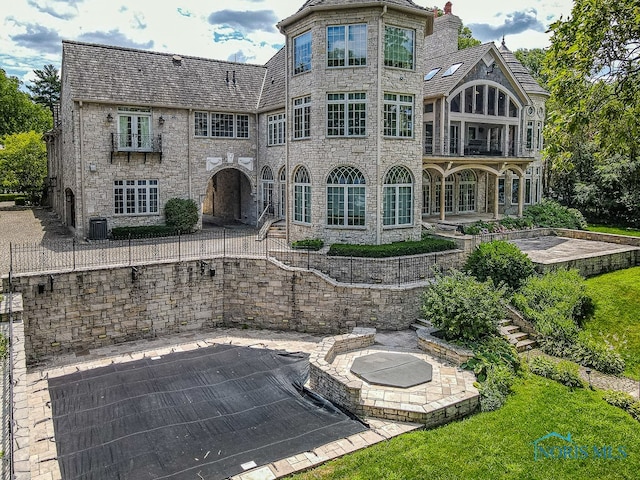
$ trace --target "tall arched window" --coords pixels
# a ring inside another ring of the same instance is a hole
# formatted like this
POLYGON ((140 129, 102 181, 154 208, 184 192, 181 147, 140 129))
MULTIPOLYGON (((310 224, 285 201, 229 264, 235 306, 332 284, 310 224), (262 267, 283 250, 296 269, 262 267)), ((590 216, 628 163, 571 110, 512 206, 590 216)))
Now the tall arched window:
POLYGON ((423 180, 422 193, 422 215, 430 215, 431 199, 431 175, 424 169, 422 180, 423 180))
POLYGON ((278 213, 281 218, 284 218, 286 215, 286 190, 287 186, 286 181, 286 167, 281 167, 279 175, 279 198, 278 213))
POLYGON ((411 173, 407 168, 400 166, 394 166, 389 171, 385 177, 383 188, 383 225, 387 226, 396 225, 410 225, 413 220, 413 183, 411 173))
POLYGON ((273 212, 273 201, 274 179, 272 170, 269 166, 265 166, 262 170, 261 181, 261 189, 262 209, 263 211, 269 207, 270 212, 273 212))
POLYGON ((358 169, 348 166, 342 166, 333 170, 329 175, 327 181, 327 224, 330 226, 365 226, 365 206, 366 194, 365 179, 362 173, 358 169))
POLYGON ((305 167, 301 166, 296 169, 294 177, 294 222, 311 223, 311 183, 308 171, 305 167))
POLYGON ((472 170, 464 170, 458 174, 458 179, 459 183, 458 188, 459 195, 458 196, 458 212, 471 212, 475 211, 476 205, 476 197, 475 193, 476 187, 476 177, 472 170))

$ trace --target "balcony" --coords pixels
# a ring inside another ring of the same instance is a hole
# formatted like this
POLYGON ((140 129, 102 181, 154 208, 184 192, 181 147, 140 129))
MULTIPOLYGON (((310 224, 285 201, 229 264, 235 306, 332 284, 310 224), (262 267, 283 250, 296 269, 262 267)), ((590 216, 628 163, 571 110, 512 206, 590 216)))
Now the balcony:
POLYGON ((127 134, 111 133, 111 163, 113 163, 114 154, 127 153, 127 161, 130 161, 132 153, 140 153, 144 154, 144 160, 146 164, 147 154, 159 154, 160 163, 162 160, 162 136, 160 135, 127 134))

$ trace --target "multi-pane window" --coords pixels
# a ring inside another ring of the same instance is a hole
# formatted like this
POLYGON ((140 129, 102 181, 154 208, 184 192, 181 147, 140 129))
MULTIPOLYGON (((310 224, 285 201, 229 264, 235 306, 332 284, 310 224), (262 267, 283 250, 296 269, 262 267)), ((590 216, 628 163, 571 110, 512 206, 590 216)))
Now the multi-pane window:
POLYGON ((384 93, 384 135, 391 137, 413 137, 413 95, 407 95, 384 93))
POLYGON ((245 114, 240 114, 199 112, 194 112, 194 132, 195 136, 204 136, 234 138, 249 138, 249 116, 245 114))
POLYGON ((263 211, 268 208, 270 213, 273 213, 273 203, 274 181, 273 172, 269 166, 265 166, 262 171, 261 180, 261 189, 262 209, 263 211))
POLYGON ((116 180, 114 183, 114 214, 158 214, 158 180, 116 180))
POLYGON ((459 125, 450 125, 449 136, 449 153, 453 155, 458 153, 459 149, 458 150, 459 140, 459 125))
POLYGON ((343 166, 335 169, 330 173, 327 182, 327 224, 331 226, 365 226, 365 206, 366 194, 365 179, 362 173, 358 169, 347 166, 343 166))
POLYGON ((305 167, 300 167, 295 171, 294 182, 294 221, 310 224, 311 222, 311 186, 310 177, 308 171, 305 167))
POLYGON ((357 24, 355 25, 347 25, 331 26, 327 27, 327 67, 358 66, 366 65, 367 55, 367 28, 365 24, 357 24))
POLYGON ((284 218, 286 214, 286 203, 287 185, 287 181, 286 168, 282 167, 280 171, 279 178, 279 188, 280 196, 278 213, 281 218, 284 218))
POLYGON ((294 129, 293 136, 295 139, 308 138, 310 137, 310 124, 311 102, 311 97, 309 96, 295 99, 293 108, 294 112, 294 129))
MULTIPOLYGON (((454 184, 450 176, 445 182, 445 213, 452 213, 454 208, 454 184)), ((440 213, 441 185, 441 177, 435 182, 434 199, 434 213, 440 213)))
POLYGON ((536 147, 539 151, 543 148, 542 127, 542 122, 537 122, 536 125, 536 147))
POLYGON ((412 30, 390 26, 385 26, 384 62, 386 66, 408 69, 414 69, 414 58, 415 32, 412 30))
POLYGON ((425 136, 424 149, 424 153, 428 155, 433 154, 434 129, 434 122, 430 121, 425 123, 424 127, 425 136))
POLYGON ((504 205, 505 203, 505 178, 503 177, 498 179, 498 203, 504 205))
POLYGON ((472 171, 466 170, 459 174, 459 179, 458 212, 471 212, 475 211, 476 205, 475 193, 476 189, 476 178, 472 171))
POLYGON ((513 179, 512 177, 511 190, 511 204, 514 205, 519 203, 519 197, 520 179, 516 177, 514 177, 513 179))
POLYGON ((285 144, 286 140, 285 133, 286 117, 284 113, 278 113, 280 114, 269 115, 267 120, 268 126, 268 144, 269 146, 285 144))
POLYGON ((422 191, 422 214, 426 215, 430 214, 431 200, 431 176, 427 171, 423 171, 422 184, 423 182, 422 191))
POLYGON ((384 181, 383 190, 383 225, 387 226, 394 225, 411 225, 413 218, 413 183, 411 173, 405 167, 395 166, 387 174, 384 181))
POLYGON ((526 135, 526 139, 525 146, 526 144, 526 149, 530 150, 533 149, 534 124, 534 122, 532 121, 527 121, 526 135))
POLYGON ((327 94, 327 136, 364 136, 366 133, 366 93, 360 92, 356 93, 331 93, 327 94))
POLYGON ((311 32, 307 32, 294 38, 293 42, 294 60, 293 71, 294 69, 294 74, 299 74, 311 70, 311 51, 312 39, 311 32))
POLYGON ((118 109, 118 149, 128 151, 152 151, 153 142, 151 132, 151 110, 147 108, 123 107, 118 109))

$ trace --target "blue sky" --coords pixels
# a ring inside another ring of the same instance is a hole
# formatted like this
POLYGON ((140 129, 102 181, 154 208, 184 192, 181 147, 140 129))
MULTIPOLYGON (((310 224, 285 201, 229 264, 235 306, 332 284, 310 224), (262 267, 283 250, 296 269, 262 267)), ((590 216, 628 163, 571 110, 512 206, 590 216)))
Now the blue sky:
MULTIPOLYGON (((0 67, 8 74, 28 83, 34 78, 33 70, 50 63, 59 68, 61 61, 61 40, 67 39, 218 59, 263 64, 283 45, 284 39, 275 26, 277 22, 296 12, 306 0, 239 0, 227 1, 177 0, 32 0, 3 0, 0 9, 0 67)), ((572 0, 458 0, 453 2, 453 13, 461 17, 463 23, 471 28, 475 37, 483 41, 499 41, 504 34, 509 49, 545 47, 549 45, 548 25, 562 16, 566 18, 571 12, 572 0)), ((413 0, 419 5, 427 7, 445 6, 428 0, 413 0)))

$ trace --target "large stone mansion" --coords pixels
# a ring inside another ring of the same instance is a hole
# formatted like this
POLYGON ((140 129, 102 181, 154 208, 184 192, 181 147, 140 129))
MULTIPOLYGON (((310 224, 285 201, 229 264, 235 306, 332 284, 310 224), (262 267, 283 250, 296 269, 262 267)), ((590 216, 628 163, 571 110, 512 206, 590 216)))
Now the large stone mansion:
POLYGON ((498 49, 493 42, 458 51, 457 44, 460 19, 452 14, 450 2, 441 17, 409 0, 307 0, 303 7, 276 25, 285 38, 285 46, 263 66, 69 41, 63 41, 60 119, 48 137, 50 202, 62 219, 80 238, 103 234, 95 225, 108 227, 163 224, 165 201, 175 197, 194 199, 201 213, 257 226, 268 217, 284 220, 288 241, 321 237, 325 242, 377 243, 420 238, 423 221, 441 221, 465 215, 520 215, 524 205, 540 201, 542 170, 540 155, 547 92, 539 86, 504 44, 498 49))

